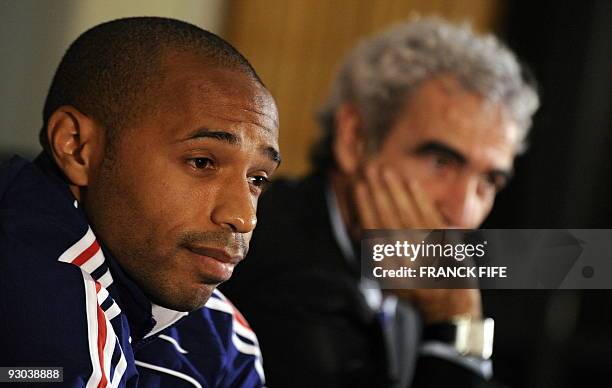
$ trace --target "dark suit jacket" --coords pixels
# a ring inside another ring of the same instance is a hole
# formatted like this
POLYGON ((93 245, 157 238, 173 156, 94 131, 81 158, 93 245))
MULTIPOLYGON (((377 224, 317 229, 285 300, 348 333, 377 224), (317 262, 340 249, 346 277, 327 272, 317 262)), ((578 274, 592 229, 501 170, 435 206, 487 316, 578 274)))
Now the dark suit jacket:
POLYGON ((391 330, 383 333, 380 320, 368 306, 359 288, 359 270, 345 259, 334 238, 329 218, 325 195, 326 177, 319 173, 298 182, 276 181, 260 199, 258 214, 258 223, 247 259, 237 267, 231 280, 220 288, 244 314, 259 337, 268 387, 436 387, 451 384, 455 387, 473 387, 483 382, 479 376, 453 363, 430 357, 417 357, 420 332, 420 323, 417 315, 409 305, 400 304, 391 330))

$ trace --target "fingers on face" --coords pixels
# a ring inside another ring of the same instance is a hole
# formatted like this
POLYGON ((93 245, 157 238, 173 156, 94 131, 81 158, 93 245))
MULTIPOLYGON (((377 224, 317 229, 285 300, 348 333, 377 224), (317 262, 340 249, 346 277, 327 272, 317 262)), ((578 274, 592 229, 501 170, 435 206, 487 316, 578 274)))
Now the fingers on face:
POLYGON ((368 166, 366 173, 366 179, 374 204, 379 222, 385 229, 401 229, 403 225, 402 224, 398 213, 394 207, 394 201, 392 197, 392 193, 388 190, 387 186, 381 177, 382 170, 380 166, 368 166))
POLYGON ((421 215, 408 186, 403 182, 400 176, 396 172, 389 168, 385 168, 383 172, 383 177, 389 192, 396 213, 400 219, 402 228, 415 228, 420 227, 421 215))
POLYGON ((405 180, 398 172, 389 167, 375 164, 371 164, 365 168, 364 180, 357 183, 355 190, 357 208, 363 227, 367 229, 416 229, 420 228, 435 229, 441 229, 446 226, 442 216, 417 182, 405 180))
POLYGON ((433 203, 426 195, 420 184, 416 181, 410 181, 409 186, 410 190, 420 212, 423 222, 422 226, 431 229, 442 229, 446 227, 442 216, 433 203))
POLYGON ((372 197, 366 183, 362 181, 358 181, 355 187, 355 201, 359 218, 363 229, 378 229, 379 227, 376 211, 372 205, 372 197))

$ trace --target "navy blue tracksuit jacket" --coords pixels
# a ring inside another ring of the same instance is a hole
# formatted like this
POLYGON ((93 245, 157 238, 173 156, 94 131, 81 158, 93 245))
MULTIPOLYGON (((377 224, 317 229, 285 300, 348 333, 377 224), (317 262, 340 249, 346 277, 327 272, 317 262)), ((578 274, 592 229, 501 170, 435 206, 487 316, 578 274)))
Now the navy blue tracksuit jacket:
POLYGON ((186 387, 255 387, 263 385, 263 372, 257 339, 242 316, 220 292, 216 291, 204 308, 187 314, 152 305, 138 287, 124 273, 90 228, 86 217, 69 190, 66 182, 52 160, 43 154, 32 163, 16 156, 0 166, 0 366, 63 367, 63 387, 155 387, 159 386, 186 387))

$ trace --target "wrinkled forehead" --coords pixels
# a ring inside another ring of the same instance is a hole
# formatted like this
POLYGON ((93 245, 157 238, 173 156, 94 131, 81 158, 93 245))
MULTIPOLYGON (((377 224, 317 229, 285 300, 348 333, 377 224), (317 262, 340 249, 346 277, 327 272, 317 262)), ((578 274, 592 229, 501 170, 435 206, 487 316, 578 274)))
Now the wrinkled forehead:
POLYGON ((445 75, 425 81, 414 95, 408 99, 405 115, 419 118, 420 126, 429 127, 430 131, 450 132, 451 136, 457 136, 471 139, 478 142, 497 142, 515 146, 520 142, 518 127, 504 105, 499 101, 493 101, 466 87, 454 77, 445 75))

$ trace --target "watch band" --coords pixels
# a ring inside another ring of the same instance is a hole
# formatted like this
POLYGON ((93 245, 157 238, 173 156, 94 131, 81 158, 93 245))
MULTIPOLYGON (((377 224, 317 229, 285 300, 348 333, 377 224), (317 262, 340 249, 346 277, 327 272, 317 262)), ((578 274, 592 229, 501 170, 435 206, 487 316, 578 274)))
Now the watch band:
POLYGON ((449 322, 438 323, 425 326, 423 333, 423 339, 443 342, 453 346, 460 354, 464 355, 477 357, 485 360, 490 358, 492 354, 494 330, 494 322, 492 318, 476 319, 466 316, 461 315, 455 317, 449 322))

